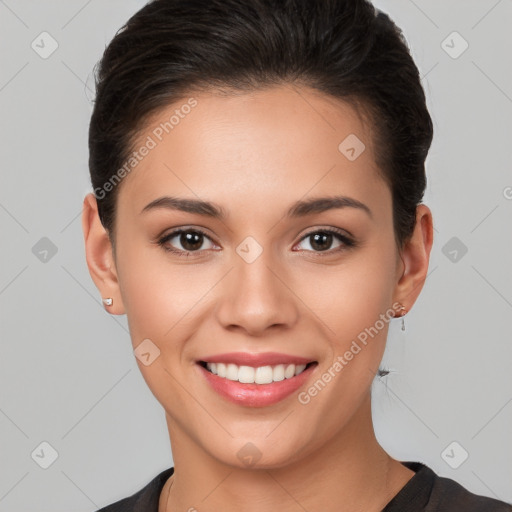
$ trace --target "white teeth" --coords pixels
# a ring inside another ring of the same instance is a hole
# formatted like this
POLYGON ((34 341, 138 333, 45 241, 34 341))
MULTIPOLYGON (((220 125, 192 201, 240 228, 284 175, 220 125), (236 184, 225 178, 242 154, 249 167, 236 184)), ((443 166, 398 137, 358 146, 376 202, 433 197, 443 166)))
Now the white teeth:
POLYGON ((290 364, 287 365, 281 364, 274 366, 264 366, 260 367, 240 366, 231 363, 227 364, 223 363, 207 363, 206 366, 212 373, 227 379, 244 383, 269 384, 269 383, 281 381, 285 379, 289 379, 303 372, 307 368, 305 364, 298 365, 290 364))
POLYGON ((306 365, 302 364, 304 365, 297 365, 295 369, 294 375, 298 375, 303 372, 306 366, 306 365))
POLYGON ((273 382, 273 370, 271 366, 260 367, 256 368, 254 382, 257 384, 267 384, 273 382))
POLYGON ((244 383, 254 383, 255 375, 255 370, 253 367, 245 366, 241 366, 238 371, 238 378, 239 382, 244 383))
POLYGON ((279 365, 278 365, 273 368, 273 381, 281 381, 285 379, 285 368, 283 364, 279 365))
MULTIPOLYGON (((217 375, 220 377, 226 377, 226 365, 222 363, 217 363, 217 375)), ((208 369, 210 369, 209 367, 208 369)))
POLYGON ((236 365, 232 364, 228 364, 227 366, 226 373, 225 377, 230 380, 238 380, 238 368, 236 365))
POLYGON ((284 373, 284 375, 286 379, 292 378, 295 374, 295 365, 291 364, 290 364, 286 366, 284 373))

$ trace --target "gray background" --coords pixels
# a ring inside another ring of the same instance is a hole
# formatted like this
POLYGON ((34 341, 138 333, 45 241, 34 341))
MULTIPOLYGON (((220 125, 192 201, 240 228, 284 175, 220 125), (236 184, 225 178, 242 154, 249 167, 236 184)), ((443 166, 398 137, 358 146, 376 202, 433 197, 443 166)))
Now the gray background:
MULTIPOLYGON (((135 492, 172 462, 163 410, 147 388, 132 353, 126 318, 106 314, 86 267, 80 218, 82 199, 89 190, 87 136, 94 92, 91 70, 117 29, 146 2, 142 0, 80 0, 56 1, 0 0, 0 58, 1 159, 0 220, 2 243, 0 274, 1 351, 0 356, 0 511, 90 511, 135 492), (46 30, 59 46, 46 60, 30 46, 34 40, 39 53, 52 48, 46 30), (48 442, 59 455, 46 470, 39 465, 51 462, 51 449, 41 443, 48 442)), ((424 461, 440 475, 453 478, 474 492, 512 502, 512 376, 511 367, 512 263, 512 73, 510 52, 512 48, 512 0, 411 1, 379 0, 375 4, 390 14, 404 32, 421 73, 435 127, 435 138, 427 163, 429 185, 425 200, 435 214, 435 237, 428 279, 420 298, 406 318, 406 332, 401 332, 399 319, 392 322, 383 364, 392 370, 387 379, 376 380, 373 388, 375 425, 379 440, 395 459, 424 461), (470 47, 459 55, 466 40, 470 47)))

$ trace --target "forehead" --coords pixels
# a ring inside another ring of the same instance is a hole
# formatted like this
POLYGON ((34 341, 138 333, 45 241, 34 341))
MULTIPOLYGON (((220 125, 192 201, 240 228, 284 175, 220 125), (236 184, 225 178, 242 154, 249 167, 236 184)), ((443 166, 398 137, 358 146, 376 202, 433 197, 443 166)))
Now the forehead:
POLYGON ((145 145, 149 148, 127 177, 119 194, 140 210, 150 201, 168 192, 211 199, 240 207, 247 206, 247 201, 278 201, 286 204, 306 195, 341 193, 363 196, 382 193, 384 184, 375 165, 371 127, 351 105, 307 88, 280 86, 251 92, 224 94, 202 92, 188 96, 157 112, 146 125, 134 147, 136 151, 145 145))

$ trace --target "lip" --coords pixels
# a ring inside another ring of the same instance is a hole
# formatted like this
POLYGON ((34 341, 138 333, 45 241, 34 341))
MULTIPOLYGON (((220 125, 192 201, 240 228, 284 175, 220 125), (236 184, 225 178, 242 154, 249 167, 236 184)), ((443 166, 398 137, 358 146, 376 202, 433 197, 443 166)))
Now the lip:
POLYGON ((230 353, 209 357, 198 361, 196 366, 209 385, 217 394, 235 404, 250 407, 266 407, 280 402, 298 390, 310 377, 318 365, 316 361, 297 356, 275 353, 252 354, 246 353, 230 353), (302 373, 289 379, 267 384, 247 384, 221 377, 212 373, 203 366, 203 362, 224 363, 257 367, 262 366, 273 366, 279 364, 306 364, 310 363, 302 373))
POLYGON ((311 363, 315 360, 287 354, 274 352, 268 352, 256 354, 245 352, 232 352, 230 353, 218 354, 199 359, 197 362, 224 363, 236 364, 238 366, 249 366, 253 367, 268 366, 274 366, 280 364, 293 364, 298 365, 311 363))

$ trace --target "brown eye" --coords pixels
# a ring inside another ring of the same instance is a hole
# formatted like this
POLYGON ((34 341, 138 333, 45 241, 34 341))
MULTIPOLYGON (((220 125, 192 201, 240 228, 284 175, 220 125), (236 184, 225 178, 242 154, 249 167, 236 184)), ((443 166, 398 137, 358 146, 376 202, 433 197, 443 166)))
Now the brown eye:
POLYGON ((309 247, 304 250, 315 252, 321 252, 341 250, 355 246, 355 242, 345 235, 336 231, 331 229, 327 230, 318 230, 305 235, 300 242, 309 241, 309 247), (338 241, 338 245, 332 248, 333 243, 338 241))
POLYGON ((310 236, 310 244, 313 249, 320 251, 322 251, 330 249, 333 241, 333 234, 327 233, 319 232, 321 233, 316 233, 310 236))
POLYGON ((179 241, 184 249, 188 251, 194 251, 199 249, 203 243, 203 235, 199 233, 195 232, 184 232, 179 235, 179 241))
POLYGON ((201 231, 193 229, 180 229, 172 232, 159 239, 158 244, 164 247, 164 249, 171 252, 180 253, 198 252, 202 249, 205 249, 203 246, 206 240, 210 242, 211 246, 206 248, 207 249, 214 247, 209 237, 201 231))

